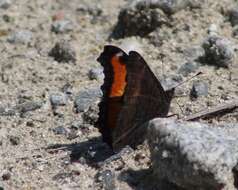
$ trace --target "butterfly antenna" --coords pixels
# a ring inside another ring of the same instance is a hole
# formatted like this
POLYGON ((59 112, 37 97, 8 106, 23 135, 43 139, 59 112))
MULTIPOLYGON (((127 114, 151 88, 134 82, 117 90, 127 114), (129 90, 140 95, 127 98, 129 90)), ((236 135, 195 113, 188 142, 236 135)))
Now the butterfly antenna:
POLYGON ((204 73, 200 72, 198 72, 198 73, 191 77, 185 80, 173 87, 174 88, 176 88, 184 84, 185 83, 186 83, 196 77, 204 73))
POLYGON ((161 53, 160 52, 159 57, 161 61, 162 67, 162 73, 163 79, 165 77, 165 73, 164 75, 165 71, 164 64, 164 60, 165 54, 161 53))
MULTIPOLYGON (((204 73, 200 72, 198 72, 198 73, 191 77, 183 81, 175 86, 174 88, 176 88, 191 80, 196 77, 204 73)), ((183 116, 184 114, 185 116, 185 113, 183 109, 182 108, 182 107, 177 100, 178 99, 175 99, 176 103, 178 106, 183 116)))

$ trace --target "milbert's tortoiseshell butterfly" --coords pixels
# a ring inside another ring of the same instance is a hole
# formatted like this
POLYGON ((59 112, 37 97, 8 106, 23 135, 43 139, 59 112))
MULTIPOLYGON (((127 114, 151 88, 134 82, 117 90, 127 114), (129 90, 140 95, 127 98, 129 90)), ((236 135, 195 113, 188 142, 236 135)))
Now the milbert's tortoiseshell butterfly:
POLYGON ((171 101, 174 94, 174 88, 165 91, 160 83, 140 54, 135 51, 130 51, 128 55, 122 50, 115 46, 108 45, 104 47, 104 50, 97 60, 103 67, 105 76, 103 85, 101 87, 103 94, 102 100, 99 105, 99 111, 100 109, 99 118, 97 124, 105 142, 109 144, 115 151, 127 145, 135 146, 143 140, 146 131, 143 124, 156 117, 166 117, 168 113, 171 101))

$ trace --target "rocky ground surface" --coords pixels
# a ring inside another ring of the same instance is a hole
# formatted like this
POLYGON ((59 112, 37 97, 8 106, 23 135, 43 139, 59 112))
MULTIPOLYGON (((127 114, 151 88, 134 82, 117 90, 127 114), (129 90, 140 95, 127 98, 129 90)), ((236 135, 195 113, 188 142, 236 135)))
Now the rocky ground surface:
MULTIPOLYGON (((237 61, 238 39, 238 2, 234 0, 221 0, 217 1, 209 0, 178 0, 171 4, 166 1, 120 0, 116 1, 106 0, 93 0, 89 1, 77 0, 40 0, 36 1, 24 0, 0 0, 0 132, 0 189, 82 189, 86 190, 99 189, 111 190, 116 189, 155 189, 156 180, 153 179, 149 149, 147 144, 140 145, 135 151, 127 147, 117 154, 113 154, 107 145, 102 142, 100 133, 94 126, 98 114, 97 105, 101 97, 100 87, 103 81, 102 69, 96 59, 106 44, 118 45, 126 50, 136 50, 140 52, 159 79, 165 86, 177 84, 191 77, 200 71, 204 73, 176 88, 176 95, 171 106, 171 113, 177 114, 182 118, 197 111, 228 102, 238 98, 238 65, 237 61)), ((205 122, 216 124, 236 123, 238 119, 237 111, 221 117, 216 117, 205 122)), ((161 182, 159 189, 179 189, 173 185, 161 182)))

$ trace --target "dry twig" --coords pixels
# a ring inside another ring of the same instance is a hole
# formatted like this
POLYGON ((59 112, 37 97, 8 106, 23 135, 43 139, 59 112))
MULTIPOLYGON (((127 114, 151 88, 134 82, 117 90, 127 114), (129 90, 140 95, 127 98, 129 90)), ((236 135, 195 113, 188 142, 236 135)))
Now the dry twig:
POLYGON ((224 104, 223 104, 213 108, 207 110, 207 109, 191 115, 184 118, 184 120, 189 121, 198 120, 196 119, 205 118, 209 118, 219 115, 224 115, 224 114, 232 111, 237 108, 238 108, 238 100, 236 100, 230 103, 224 104))

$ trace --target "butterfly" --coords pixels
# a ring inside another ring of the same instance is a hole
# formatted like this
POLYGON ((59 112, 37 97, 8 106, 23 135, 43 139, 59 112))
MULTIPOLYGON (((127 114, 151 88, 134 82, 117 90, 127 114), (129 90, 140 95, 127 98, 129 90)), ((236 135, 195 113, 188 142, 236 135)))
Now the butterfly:
POLYGON ((130 51, 128 54, 118 47, 110 45, 105 46, 103 51, 97 59, 103 67, 104 76, 104 82, 101 88, 103 94, 101 102, 99 104, 99 117, 97 123, 99 130, 102 134, 103 140, 105 142, 115 150, 118 150, 127 145, 134 147, 142 142, 144 139, 146 131, 145 123, 156 117, 166 117, 169 111, 171 101, 174 94, 174 87, 165 91, 161 84, 143 58, 137 51, 130 51))

